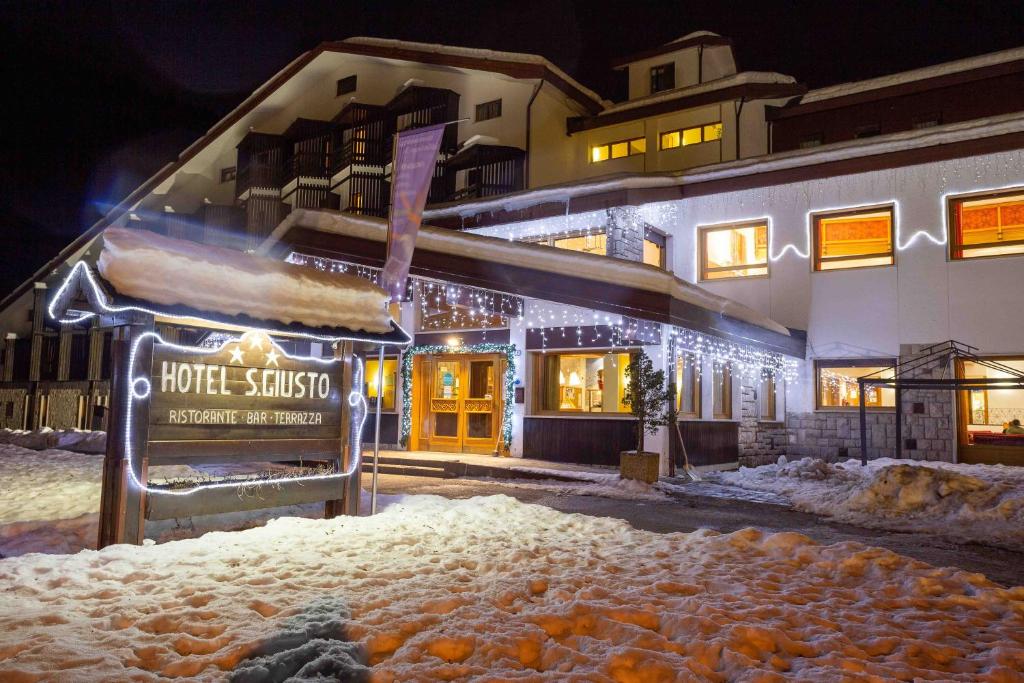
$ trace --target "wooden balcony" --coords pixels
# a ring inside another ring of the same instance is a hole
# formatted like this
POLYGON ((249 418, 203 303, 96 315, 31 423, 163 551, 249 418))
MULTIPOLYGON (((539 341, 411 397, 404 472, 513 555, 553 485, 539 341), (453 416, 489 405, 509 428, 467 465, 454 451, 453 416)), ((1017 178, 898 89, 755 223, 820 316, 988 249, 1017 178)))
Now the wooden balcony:
POLYGON ((524 189, 525 181, 524 173, 526 154, 522 149, 505 146, 475 144, 464 148, 446 161, 447 169, 452 176, 459 172, 466 172, 464 187, 453 191, 440 201, 459 201, 506 194, 524 189))

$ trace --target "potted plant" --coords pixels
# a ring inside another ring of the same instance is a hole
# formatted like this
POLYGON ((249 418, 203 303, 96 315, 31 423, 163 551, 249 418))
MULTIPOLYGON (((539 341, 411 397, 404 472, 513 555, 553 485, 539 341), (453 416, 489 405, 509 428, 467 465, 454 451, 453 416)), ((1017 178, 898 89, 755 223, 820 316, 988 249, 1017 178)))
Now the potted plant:
POLYGON ((665 382, 665 374, 663 370, 654 371, 651 359, 641 351, 632 355, 626 371, 627 386, 624 395, 623 404, 629 407, 631 414, 637 419, 637 450, 620 452, 620 474, 622 478, 640 480, 651 484, 658 481, 660 458, 658 453, 644 451, 644 436, 649 433, 654 434, 659 427, 667 425, 669 420, 668 414, 671 397, 665 382))

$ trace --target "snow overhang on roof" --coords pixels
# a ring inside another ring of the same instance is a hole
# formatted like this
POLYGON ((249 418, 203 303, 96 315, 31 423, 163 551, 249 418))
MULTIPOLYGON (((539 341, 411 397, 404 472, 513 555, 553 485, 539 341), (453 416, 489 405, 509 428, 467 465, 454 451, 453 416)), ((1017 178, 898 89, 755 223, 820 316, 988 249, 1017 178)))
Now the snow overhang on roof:
POLYGON ((660 46, 629 55, 612 62, 612 69, 619 70, 626 68, 629 64, 692 47, 728 46, 732 48, 732 40, 714 32, 701 30, 692 32, 660 46))
POLYGON ((581 131, 625 122, 651 116, 728 100, 739 100, 782 99, 799 96, 806 92, 806 87, 798 83, 793 77, 773 72, 753 72, 747 71, 689 86, 682 87, 612 105, 595 115, 570 119, 567 127, 570 134, 581 131))
MULTIPOLYGON (((754 310, 682 280, 661 269, 645 264, 468 233, 425 226, 419 232, 410 272, 416 276, 479 287, 496 291, 684 327, 737 342, 757 345, 765 349, 800 358, 805 356, 805 339, 754 310)), ((260 252, 273 252, 284 258, 290 250, 376 266, 383 264, 387 229, 386 220, 331 211, 298 209, 291 212, 261 247, 260 252)))
POLYGON ((403 345, 410 343, 410 336, 393 322, 387 310, 387 295, 383 290, 365 279, 338 274, 329 274, 254 255, 166 237, 145 231, 111 228, 104 233, 104 247, 98 259, 97 273, 82 260, 74 265, 48 305, 49 316, 62 323, 76 323, 95 316, 115 318, 130 313, 150 314, 166 321, 260 330, 283 335, 296 335, 329 341, 350 340, 403 345))

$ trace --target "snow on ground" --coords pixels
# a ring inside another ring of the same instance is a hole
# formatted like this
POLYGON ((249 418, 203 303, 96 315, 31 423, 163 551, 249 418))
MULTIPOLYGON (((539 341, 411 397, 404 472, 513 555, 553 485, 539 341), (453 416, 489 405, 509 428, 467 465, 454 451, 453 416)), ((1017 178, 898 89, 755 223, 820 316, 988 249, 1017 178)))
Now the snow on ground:
POLYGON ((796 533, 767 534, 751 529, 730 533, 657 534, 638 530, 619 520, 566 514, 501 496, 455 500, 420 495, 408 498, 373 517, 325 520, 277 519, 263 527, 144 547, 119 546, 67 556, 33 555, 0 561, 0 588, 6 604, 0 615, 0 679, 17 681, 56 676, 74 681, 147 680, 156 676, 185 676, 195 680, 223 680, 230 671, 237 681, 313 680, 315 675, 356 678, 370 665, 374 681, 483 680, 667 681, 686 680, 859 680, 866 679, 1019 680, 1024 666, 1024 588, 1002 589, 976 574, 932 567, 885 550, 847 543, 823 547, 796 533))
POLYGON ((102 431, 70 430, 55 430, 47 427, 37 431, 0 429, 0 444, 10 444, 36 450, 43 450, 51 448, 57 448, 67 451, 86 453, 104 453, 106 444, 106 433, 102 431))
POLYGON ((865 468, 856 459, 834 464, 817 459, 805 458, 801 460, 705 475, 712 482, 781 495, 789 499, 796 508, 862 526, 931 533, 959 540, 1019 549, 1024 549, 1024 468, 995 465, 972 465, 888 459, 871 460, 865 468))

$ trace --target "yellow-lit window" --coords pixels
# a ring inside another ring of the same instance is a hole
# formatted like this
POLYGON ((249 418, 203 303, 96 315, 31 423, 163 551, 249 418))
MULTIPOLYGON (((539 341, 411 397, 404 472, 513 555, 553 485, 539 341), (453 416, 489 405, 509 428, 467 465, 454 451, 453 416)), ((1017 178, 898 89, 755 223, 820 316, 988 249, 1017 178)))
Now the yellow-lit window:
POLYGON ((684 352, 676 359, 676 408, 679 417, 699 418, 701 403, 700 357, 690 352, 684 352))
POLYGON ((894 230, 893 207, 880 208, 814 216, 815 256, 815 271, 889 265, 894 264, 893 238, 894 230))
POLYGON ((731 369, 728 363, 716 363, 713 368, 713 418, 718 419, 732 419, 732 398, 731 369))
POLYGON ((777 418, 777 386, 775 377, 771 375, 762 378, 759 391, 760 419, 766 421, 775 421, 777 418))
POLYGON ((639 154, 645 153, 646 149, 646 139, 641 137, 632 139, 592 146, 590 149, 590 160, 595 163, 605 161, 609 159, 617 159, 639 154))
POLYGON ((602 233, 588 234, 555 239, 550 243, 557 248, 595 254, 606 255, 607 251, 607 241, 605 233, 601 232, 602 233))
POLYGON ((660 268, 665 268, 664 247, 660 244, 654 242, 650 240, 645 240, 643 247, 643 263, 660 268))
POLYGON ((542 412, 583 413, 615 413, 630 412, 623 402, 627 385, 626 371, 630 358, 630 353, 595 351, 583 353, 554 353, 536 354, 534 363, 538 374, 539 404, 542 412))
POLYGON ((722 122, 712 123, 664 133, 660 134, 660 146, 662 150, 697 144, 704 142, 720 140, 722 136, 722 122))
MULTIPOLYGON (((887 359, 862 361, 854 360, 816 360, 817 388, 817 407, 828 409, 859 409, 860 400, 858 378, 870 375, 874 378, 889 379, 894 376, 893 361, 887 359)), ((895 391, 892 387, 874 386, 866 386, 865 391, 865 406, 871 408, 895 407, 895 391)))
POLYGON ((702 228, 700 232, 701 242, 702 267, 701 280, 709 280, 768 275, 768 227, 765 222, 740 225, 702 228))
POLYGON ((682 130, 682 142, 683 146, 698 144, 702 142, 702 131, 701 127, 696 127, 682 130))
POLYGON ((965 198, 951 198, 949 202, 950 230, 950 254, 953 259, 959 259, 1024 254, 1024 191, 1018 190, 1007 193, 965 198))
POLYGON ((383 397, 381 407, 382 411, 394 411, 395 407, 397 372, 397 359, 391 358, 385 358, 383 368, 383 391, 379 391, 378 380, 378 371, 379 361, 375 359, 368 359, 365 364, 364 392, 371 409, 375 409, 378 395, 383 397))

